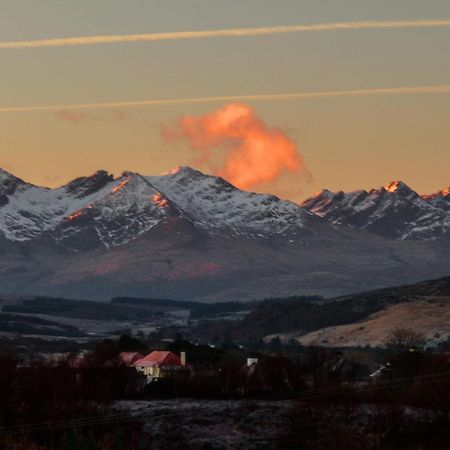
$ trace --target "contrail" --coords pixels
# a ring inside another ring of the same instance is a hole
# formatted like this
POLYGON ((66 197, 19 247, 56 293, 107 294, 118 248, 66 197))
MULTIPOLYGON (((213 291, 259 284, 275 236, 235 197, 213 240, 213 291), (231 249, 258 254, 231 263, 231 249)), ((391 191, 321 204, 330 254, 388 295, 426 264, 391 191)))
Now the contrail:
POLYGON ((223 29, 217 30, 170 32, 160 33, 117 35, 107 35, 74 37, 19 41, 6 41, 0 42, 0 49, 15 49, 72 46, 107 44, 172 40, 201 39, 219 37, 243 37, 304 32, 319 32, 349 30, 382 29, 420 28, 431 27, 450 27, 450 19, 437 19, 435 20, 412 20, 378 21, 344 22, 312 24, 303 24, 283 26, 274 26, 254 28, 223 29))
POLYGON ((445 85, 383 88, 351 90, 313 92, 280 93, 268 94, 260 94, 225 96, 198 97, 170 99, 152 99, 136 101, 109 102, 99 103, 77 104, 25 106, 0 107, 0 113, 29 112, 71 110, 104 109, 114 108, 156 106, 184 104, 196 104, 222 102, 243 101, 268 101, 301 100, 340 97, 350 97, 382 95, 450 93, 450 84, 445 85))

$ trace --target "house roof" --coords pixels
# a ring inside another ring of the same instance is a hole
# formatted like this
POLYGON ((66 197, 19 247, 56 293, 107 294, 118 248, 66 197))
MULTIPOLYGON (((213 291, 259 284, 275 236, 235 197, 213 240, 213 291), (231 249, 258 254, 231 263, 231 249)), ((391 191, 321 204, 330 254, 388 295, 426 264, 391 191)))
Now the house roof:
POLYGON ((182 366, 179 356, 169 351, 153 351, 145 357, 138 360, 134 362, 135 366, 143 367, 160 366, 182 366))
POLYGON ((131 365, 138 360, 143 358, 142 354, 138 352, 120 352, 119 357, 124 364, 129 366, 130 365, 131 365))

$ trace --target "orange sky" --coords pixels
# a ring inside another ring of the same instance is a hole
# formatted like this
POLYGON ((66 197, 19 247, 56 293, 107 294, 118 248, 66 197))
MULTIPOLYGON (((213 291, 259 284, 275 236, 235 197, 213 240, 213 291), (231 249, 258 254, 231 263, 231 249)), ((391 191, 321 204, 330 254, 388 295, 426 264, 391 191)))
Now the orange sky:
MULTIPOLYGON (((434 29, 353 31, 172 42, 121 44, 102 46, 40 49, 0 50, 0 107, 10 106, 89 103, 148 99, 269 93, 321 91, 446 84, 450 83, 449 29, 434 29)), ((401 179, 422 193, 436 191, 450 183, 450 94, 330 98, 305 100, 248 102, 255 112, 268 126, 281 128, 302 156, 311 177, 291 174, 278 181, 259 185, 258 190, 274 192, 297 201, 325 187, 334 190, 378 187, 393 179, 401 179)), ((157 174, 179 165, 195 165, 201 170, 210 171, 208 164, 198 163, 198 156, 185 142, 165 142, 161 137, 161 126, 174 123, 182 115, 198 116, 222 107, 224 103, 169 105, 93 111, 0 113, 0 166, 32 182, 55 187, 73 178, 102 168, 117 174, 130 169, 146 174, 157 174)), ((0 41, 88 35, 140 33, 343 21, 450 18, 450 3, 438 1, 400 0, 396 1, 342 0, 338 8, 336 2, 290 1, 276 2, 249 0, 233 4, 211 0, 179 0, 157 5, 138 1, 100 0, 56 5, 52 0, 42 0, 38 9, 34 1, 5 0, 0 19, 0 41)))

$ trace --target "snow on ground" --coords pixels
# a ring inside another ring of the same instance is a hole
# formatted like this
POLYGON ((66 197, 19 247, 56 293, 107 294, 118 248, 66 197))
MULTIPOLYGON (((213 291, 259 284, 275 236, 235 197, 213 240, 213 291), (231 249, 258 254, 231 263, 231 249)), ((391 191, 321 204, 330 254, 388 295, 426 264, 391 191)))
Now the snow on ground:
POLYGON ((123 401, 117 403, 114 408, 121 412, 128 411, 133 415, 143 417, 145 433, 155 449, 169 449, 171 445, 170 439, 176 436, 183 438, 190 448, 224 450, 252 450, 273 448, 271 444, 287 421, 294 405, 294 401, 209 400, 175 399, 177 400, 123 401))

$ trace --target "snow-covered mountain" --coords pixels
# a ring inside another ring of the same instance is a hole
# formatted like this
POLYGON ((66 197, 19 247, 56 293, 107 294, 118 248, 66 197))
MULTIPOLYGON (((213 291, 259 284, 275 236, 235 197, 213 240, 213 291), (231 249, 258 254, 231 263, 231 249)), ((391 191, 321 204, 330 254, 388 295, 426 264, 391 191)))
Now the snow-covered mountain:
POLYGON ((166 175, 146 178, 191 217, 195 224, 212 232, 216 230, 221 233, 226 232, 236 236, 243 235, 255 237, 265 237, 285 232, 290 229, 295 228, 301 229, 314 224, 318 221, 314 217, 298 205, 289 201, 284 201, 273 195, 258 194, 239 190, 222 178, 207 175, 188 167, 181 167, 166 175))
POLYGON ((111 177, 104 171, 98 172, 91 177, 80 178, 58 189, 52 189, 36 186, 25 182, 3 170, 0 173, 0 232, 10 241, 27 241, 39 236, 45 231, 54 229, 57 225, 65 220, 69 220, 79 209, 87 207, 90 203, 103 196, 110 190, 110 183, 114 183, 111 177))
POLYGON ((395 183, 378 190, 336 194, 326 191, 305 203, 305 207, 273 196, 241 191, 221 178, 205 175, 186 166, 160 176, 145 176, 128 171, 116 179, 104 171, 77 179, 55 190, 30 184, 5 171, 0 171, 0 293, 60 296, 78 298, 107 299, 117 295, 205 300, 249 299, 300 294, 334 295, 405 283, 447 275, 450 262, 449 241, 440 239, 448 234, 448 190, 422 197, 402 183, 395 183))
POLYGON ((114 180, 108 183, 106 192, 97 191, 95 197, 90 196, 84 197, 90 201, 62 220, 48 233, 59 242, 73 248, 80 249, 94 247, 99 243, 108 248, 123 245, 141 236, 160 223, 176 220, 190 220, 187 216, 170 200, 163 195, 159 190, 143 177, 134 173, 124 173, 118 180, 114 180))
POLYGON ((427 240, 448 239, 450 235, 450 202, 449 189, 445 189, 435 194, 421 196, 404 183, 400 181, 394 181, 379 189, 373 189, 369 191, 361 190, 346 193, 341 191, 336 193, 325 189, 317 195, 303 202, 302 206, 318 216, 326 219, 336 225, 348 226, 355 229, 366 230, 390 239, 397 239, 401 240, 410 239, 427 240))
POLYGON ((319 220, 300 206, 273 196, 241 191, 222 179, 204 174, 188 167, 183 167, 161 176, 143 176, 137 173, 126 172, 116 180, 104 171, 100 171, 89 177, 79 178, 58 189, 44 188, 29 184, 2 170, 0 181, 0 230, 7 239, 13 241, 28 241, 44 236, 77 248, 87 248, 99 243, 108 248, 125 244, 147 232, 159 224, 177 220, 188 222, 193 226, 209 234, 226 234, 232 236, 245 236, 257 239, 288 232, 291 239, 302 227, 311 229, 319 220))
POLYGON ((448 187, 430 195, 426 195, 422 196, 422 198, 431 204, 439 208, 443 209, 447 211, 450 211, 450 186, 448 187))
POLYGON ((243 236, 254 239, 268 239, 278 235, 292 242, 299 234, 312 233, 324 225, 324 219, 332 224, 369 231, 390 239, 438 239, 449 236, 450 220, 450 197, 448 188, 431 195, 421 196, 399 180, 379 189, 335 193, 325 190, 304 202, 301 206, 274 196, 241 191, 221 178, 206 175, 189 167, 181 167, 161 176, 143 176, 137 173, 127 172, 115 179, 105 171, 99 171, 88 177, 81 177, 57 189, 51 189, 26 183, 8 172, 0 170, 0 233, 9 241, 30 241, 44 236, 60 244, 79 249, 90 248, 99 245, 109 248, 122 245, 140 237, 158 225, 170 222, 183 222, 210 235, 243 236))

